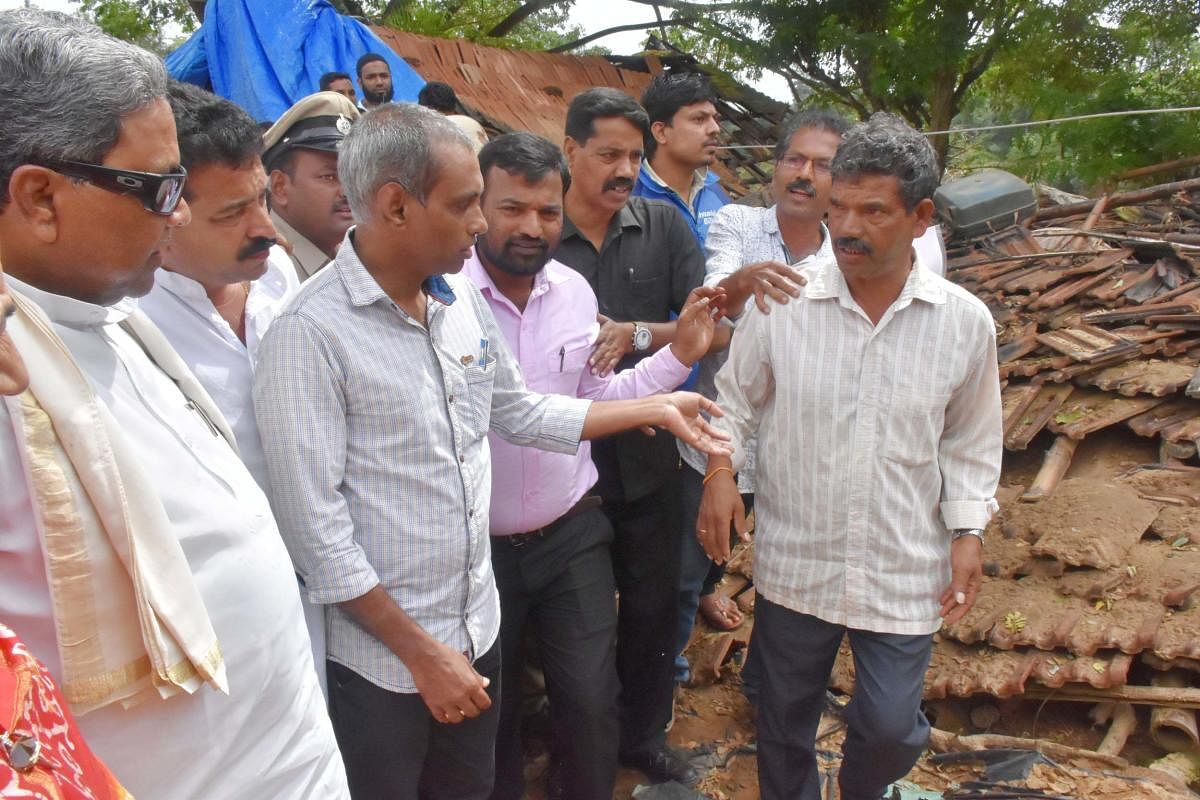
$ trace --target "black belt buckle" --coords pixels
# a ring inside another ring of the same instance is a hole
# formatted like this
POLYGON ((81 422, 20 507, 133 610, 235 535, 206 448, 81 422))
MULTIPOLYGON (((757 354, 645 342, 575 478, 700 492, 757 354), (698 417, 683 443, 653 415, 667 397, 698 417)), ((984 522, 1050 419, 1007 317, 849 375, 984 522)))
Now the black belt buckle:
POLYGON ((531 531, 512 535, 506 538, 513 549, 520 550, 544 538, 547 528, 543 527, 531 531))

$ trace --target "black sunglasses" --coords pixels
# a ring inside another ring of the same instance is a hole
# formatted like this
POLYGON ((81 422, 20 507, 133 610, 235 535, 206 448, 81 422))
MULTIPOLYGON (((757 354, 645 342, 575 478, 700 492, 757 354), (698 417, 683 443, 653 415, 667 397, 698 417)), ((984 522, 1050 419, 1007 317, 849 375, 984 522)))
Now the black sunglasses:
POLYGON ((65 176, 86 181, 103 190, 136 197, 149 212, 165 216, 172 214, 179 204, 187 178, 187 170, 180 165, 177 172, 162 174, 119 169, 72 161, 50 161, 45 163, 46 167, 65 176))

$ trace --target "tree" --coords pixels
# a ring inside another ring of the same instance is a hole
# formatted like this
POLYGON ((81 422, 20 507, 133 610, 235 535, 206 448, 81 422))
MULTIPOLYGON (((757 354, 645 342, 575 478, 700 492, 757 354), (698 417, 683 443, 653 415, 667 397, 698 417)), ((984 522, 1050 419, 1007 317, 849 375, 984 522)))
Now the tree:
MULTIPOLYGON (((665 36, 677 46, 735 73, 771 70, 787 78, 798 101, 810 91, 818 102, 837 103, 863 118, 876 111, 895 111, 916 128, 928 131, 946 130, 983 90, 1007 101, 1009 110, 1024 109, 1039 116, 1051 108, 1109 106, 1124 101, 1156 102, 1165 96, 1152 90, 1157 79, 1195 73, 1186 59, 1165 70, 1159 65, 1162 53, 1191 55, 1198 15, 1195 0, 810 0, 801 4, 791 0, 633 0, 673 11, 665 36)), ((934 136, 933 142, 943 165, 948 152, 949 136, 934 136)))
POLYGON ((103 30, 116 37, 136 44, 159 54, 165 54, 173 43, 172 30, 184 34, 195 31, 198 21, 187 0, 75 0, 71 1, 79 4, 81 15, 93 21, 103 30))
MULTIPOLYGON (((1042 34, 1050 41, 1079 30, 1090 31, 1071 51, 1030 43, 1023 58, 1003 60, 979 82, 978 92, 966 109, 971 118, 986 113, 999 119, 1041 119, 1124 110, 1192 106, 1200 92, 1200 46, 1196 34, 1196 7, 1192 3, 1147 0, 1106 4, 1102 25, 1090 27, 1075 15, 1075 8, 1065 9, 1042 34)), ((1195 113, 1116 117, 1034 128, 992 137, 981 143, 1006 166, 1029 177, 1088 192, 1127 169, 1200 153, 1200 127, 1195 113)))
POLYGON ((365 0, 359 4, 369 21, 427 35, 466 39, 477 42, 521 49, 547 50, 582 35, 578 26, 568 26, 567 21, 573 0, 544 0, 524 4, 518 0, 389 0, 365 0))

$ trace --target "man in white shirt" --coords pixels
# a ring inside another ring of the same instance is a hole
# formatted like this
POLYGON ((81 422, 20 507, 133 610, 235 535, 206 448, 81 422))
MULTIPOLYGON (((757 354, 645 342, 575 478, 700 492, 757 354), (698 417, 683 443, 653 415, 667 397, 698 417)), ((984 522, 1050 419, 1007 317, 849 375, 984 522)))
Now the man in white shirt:
POLYGON ((8 121, 0 130, 0 246, 17 312, 8 331, 32 368, 29 391, 0 405, 0 484, 5 487, 0 526, 0 618, 18 627, 61 686, 90 745, 134 795, 159 798, 347 798, 346 777, 313 671, 293 573, 265 496, 237 457, 222 415, 169 345, 130 299, 150 291, 168 237, 190 219, 164 68, 157 57, 105 35, 88 22, 50 12, 0 12, 0 114, 8 121))
MULTIPOLYGON (((189 172, 184 194, 192 214, 192 222, 174 233, 163 250, 163 264, 151 292, 139 301, 139 308, 157 325, 220 409, 235 436, 240 457, 264 493, 269 491, 265 458, 253 407, 252 386, 258 346, 268 327, 299 285, 287 254, 278 244, 266 202, 267 178, 260 157, 263 144, 258 125, 239 106, 191 84, 173 82, 169 91, 183 165, 189 172)), ((320 687, 325 692, 325 608, 302 601, 320 687)))
MULTIPOLYGON (((770 310, 765 298, 781 304, 797 294, 804 281, 796 270, 809 266, 815 259, 832 257, 832 245, 823 221, 828 205, 831 177, 828 169, 848 124, 843 118, 828 110, 810 109, 788 118, 775 149, 775 166, 771 187, 776 203, 768 208, 729 204, 717 211, 711 222, 705 244, 706 258, 705 285, 725 288, 731 314, 718 336, 729 336, 746 308, 754 301, 765 314, 770 310)), ((689 666, 682 653, 689 641, 698 609, 709 624, 721 630, 736 627, 743 621, 737 605, 714 589, 725 573, 722 565, 712 563, 693 534, 702 494, 707 457, 680 443, 679 450, 683 463, 679 487, 683 505, 676 680, 684 683, 689 677, 689 666)), ((728 357, 727 348, 711 353, 700 362, 695 390, 711 399, 716 399, 715 376, 728 357)), ((737 483, 746 503, 751 504, 754 490, 753 441, 746 442, 747 461, 739 471, 737 483)), ((754 696, 753 661, 743 671, 745 694, 754 696)))
POLYGON ((710 456, 696 534, 712 559, 728 558, 730 524, 744 532, 745 520, 734 474, 744 458, 743 443, 757 433, 755 573, 757 596, 752 647, 758 685, 760 790, 765 800, 816 800, 820 794, 814 739, 829 673, 844 633, 848 633, 855 658, 857 689, 845 713, 848 729, 839 781, 844 800, 879 800, 890 782, 904 775, 923 751, 930 730, 919 706, 935 630, 967 613, 981 583, 981 534, 993 510, 1002 452, 1001 417, 993 319, 982 302, 924 268, 911 243, 929 226, 938 174, 935 155, 926 139, 894 116, 878 114, 849 131, 832 162, 829 225, 836 259, 822 259, 804 271, 807 283, 798 297, 766 314, 752 308, 740 323, 726 364, 717 376, 718 398, 727 416, 717 424, 732 434, 735 457, 710 456))
POLYGON ((220 408, 235 435, 242 460, 265 492, 268 488, 265 461, 253 410, 252 379, 258 345, 267 327, 299 285, 284 250, 276 245, 276 232, 266 205, 266 175, 261 162, 262 139, 257 124, 239 107, 196 86, 175 81, 169 95, 177 129, 181 163, 189 171, 184 196, 192 213, 191 222, 174 233, 163 249, 163 266, 150 293, 139 301, 139 307, 154 321, 220 408))

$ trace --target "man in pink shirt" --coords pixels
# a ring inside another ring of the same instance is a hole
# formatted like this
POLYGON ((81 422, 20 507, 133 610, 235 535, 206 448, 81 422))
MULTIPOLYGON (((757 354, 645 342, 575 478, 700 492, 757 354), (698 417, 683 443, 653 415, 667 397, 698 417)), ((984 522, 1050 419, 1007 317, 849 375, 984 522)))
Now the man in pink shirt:
MULTIPOLYGON (((611 800, 614 786, 618 746, 615 585, 609 548, 613 534, 597 496, 589 493, 598 477, 585 442, 574 456, 517 447, 489 434, 493 468, 490 526, 493 565, 501 601, 502 692, 493 800, 518 800, 524 792, 520 722, 522 648, 527 622, 534 631, 543 663, 555 732, 552 769, 568 779, 559 796, 580 800, 611 800)), ((597 300, 588 283, 576 271, 550 258, 562 235, 564 191, 571 181, 562 152, 548 140, 526 132, 501 136, 483 148, 479 157, 485 184, 482 206, 488 227, 462 271, 482 290, 531 390, 596 399, 630 399, 673 390, 688 377, 691 365, 710 347, 720 290, 696 290, 681 315, 673 343, 629 370, 599 378, 587 366, 599 330, 597 300)))

